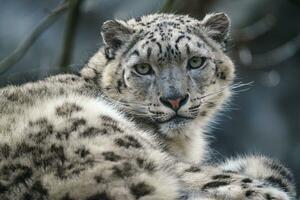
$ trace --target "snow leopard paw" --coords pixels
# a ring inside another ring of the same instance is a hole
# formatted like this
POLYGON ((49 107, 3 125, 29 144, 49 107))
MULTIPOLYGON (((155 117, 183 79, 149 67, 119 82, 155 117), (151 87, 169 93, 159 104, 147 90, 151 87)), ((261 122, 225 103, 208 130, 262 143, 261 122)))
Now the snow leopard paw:
POLYGON ((289 196, 287 192, 285 192, 279 188, 276 187, 258 180, 253 179, 237 175, 236 176, 227 174, 218 175, 214 176, 212 181, 204 184, 202 188, 202 191, 207 194, 208 197, 218 200, 289 200, 294 199, 289 196))

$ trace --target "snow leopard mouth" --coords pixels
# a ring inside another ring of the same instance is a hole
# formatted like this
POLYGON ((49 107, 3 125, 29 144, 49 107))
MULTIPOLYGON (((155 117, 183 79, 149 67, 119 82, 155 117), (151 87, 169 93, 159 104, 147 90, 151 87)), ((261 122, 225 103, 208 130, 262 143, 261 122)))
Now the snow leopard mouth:
POLYGON ((170 118, 164 121, 158 122, 162 124, 171 122, 176 124, 180 124, 187 123, 195 118, 178 115, 175 115, 170 118))

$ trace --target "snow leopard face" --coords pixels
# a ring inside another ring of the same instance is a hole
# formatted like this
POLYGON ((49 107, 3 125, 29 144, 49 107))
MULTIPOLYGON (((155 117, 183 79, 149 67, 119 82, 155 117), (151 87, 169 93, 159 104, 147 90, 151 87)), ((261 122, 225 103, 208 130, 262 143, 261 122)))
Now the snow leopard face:
MULTIPOLYGON (((223 12, 207 16, 201 21, 183 15, 159 14, 145 16, 127 21, 106 21, 102 28, 102 35, 106 46, 104 52, 106 59, 105 67, 100 70, 101 75, 97 80, 105 94, 117 102, 136 118, 141 119, 158 127, 165 134, 196 121, 200 123, 210 117, 220 106, 229 95, 229 87, 234 77, 234 67, 231 61, 223 52, 223 46, 228 35, 229 23, 228 17, 223 12)), ((96 64, 95 69, 98 65, 92 59, 88 65, 96 64)))

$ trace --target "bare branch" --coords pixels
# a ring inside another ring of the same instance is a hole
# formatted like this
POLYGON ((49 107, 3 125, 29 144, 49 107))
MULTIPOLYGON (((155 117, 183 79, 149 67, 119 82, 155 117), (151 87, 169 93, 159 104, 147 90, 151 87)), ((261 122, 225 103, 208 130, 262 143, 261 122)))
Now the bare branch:
POLYGON ((281 46, 276 48, 276 49, 270 51, 259 55, 253 55, 249 50, 248 53, 251 58, 251 62, 247 61, 247 63, 243 62, 243 59, 240 59, 244 65, 253 67, 254 68, 268 68, 281 63, 282 62, 294 56, 300 49, 300 35, 299 33, 296 37, 287 42, 281 46))
POLYGON ((167 13, 172 11, 173 9, 173 7, 175 0, 165 0, 165 2, 161 9, 160 8, 159 13, 167 13))
POLYGON ((72 55, 75 37, 76 35, 76 31, 78 24, 80 12, 80 7, 83 0, 68 0, 69 2, 69 11, 66 24, 66 28, 65 30, 61 56, 59 61, 59 65, 63 70, 64 71, 68 71, 68 68, 72 58, 72 55))
POLYGON ((249 42, 252 41, 268 32, 273 28, 276 22, 276 20, 274 16, 272 15, 268 15, 257 21, 251 25, 241 29, 234 32, 233 33, 233 37, 236 42, 239 43, 249 42))
POLYGON ((66 11, 68 7, 68 3, 63 3, 49 13, 49 15, 44 18, 31 33, 13 52, 12 54, 0 61, 0 74, 4 73, 9 67, 15 64, 24 56, 27 51, 33 44, 39 36, 57 20, 60 15, 66 11))

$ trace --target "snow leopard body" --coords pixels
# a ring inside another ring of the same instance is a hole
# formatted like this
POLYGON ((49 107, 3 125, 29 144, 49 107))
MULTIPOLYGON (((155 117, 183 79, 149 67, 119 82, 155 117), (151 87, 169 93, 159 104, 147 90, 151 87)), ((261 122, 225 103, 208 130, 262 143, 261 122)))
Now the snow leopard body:
POLYGON ((80 75, 61 75, 50 77, 44 80, 19 86, 9 86, 0 90, 0 199, 6 200, 17 199, 105 200, 158 199, 164 200, 187 199, 292 199, 296 197, 292 173, 278 162, 263 156, 251 156, 232 159, 220 164, 209 164, 204 162, 210 153, 204 131, 229 98, 234 77, 234 66, 230 58, 224 53, 224 49, 230 24, 227 16, 222 13, 207 15, 202 21, 184 15, 160 14, 149 15, 125 21, 115 20, 106 22, 102 27, 102 34, 105 45, 93 56, 82 70, 80 75), (200 58, 201 67, 186 68, 191 57, 200 58), (135 68, 142 63, 148 63, 141 68, 151 69, 151 73, 142 74, 135 68))

